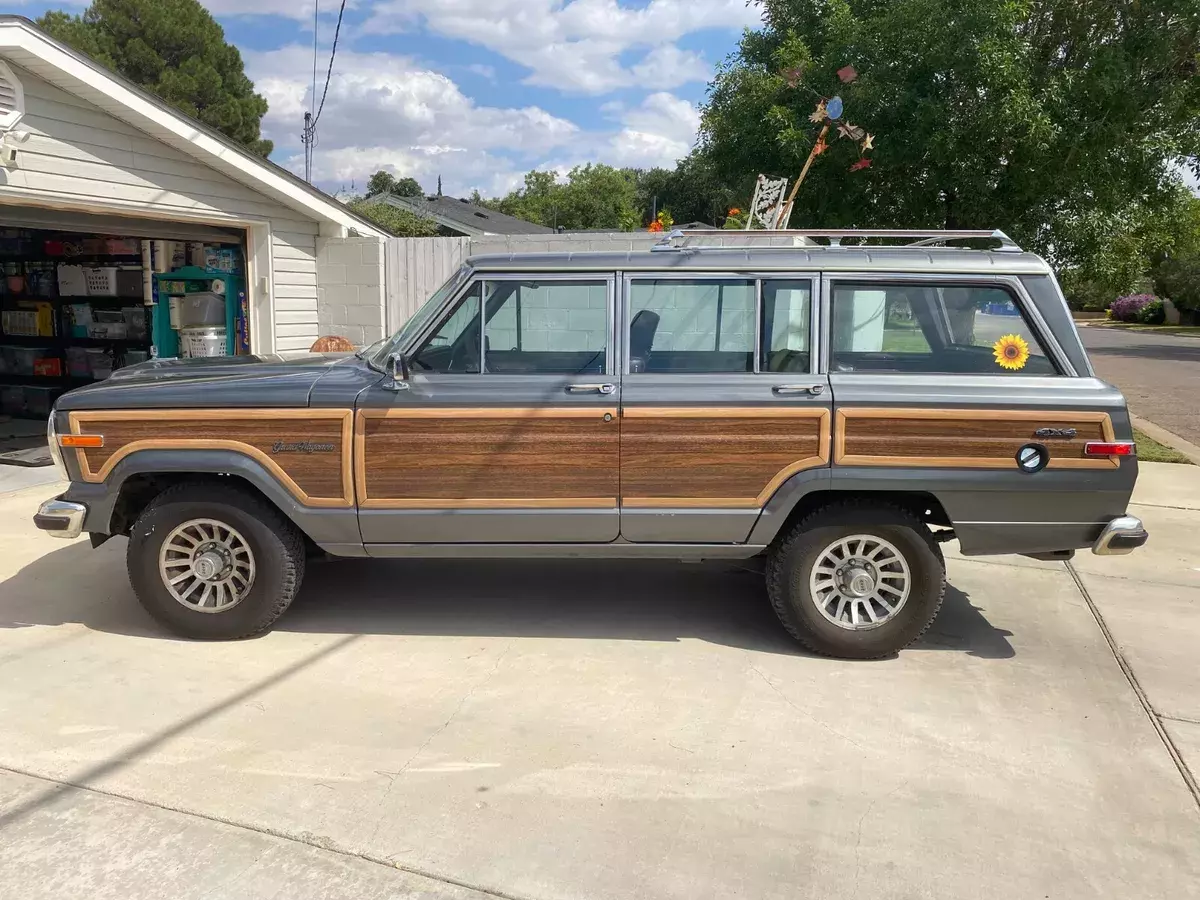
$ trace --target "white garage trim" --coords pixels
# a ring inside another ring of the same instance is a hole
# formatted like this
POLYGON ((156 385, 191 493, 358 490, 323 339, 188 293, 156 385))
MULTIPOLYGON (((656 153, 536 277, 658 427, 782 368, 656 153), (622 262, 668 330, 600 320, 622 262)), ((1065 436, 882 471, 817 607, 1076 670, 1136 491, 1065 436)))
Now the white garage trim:
POLYGON ((43 33, 30 20, 17 16, 0 16, 0 50, 19 64, 67 91, 97 104, 101 109, 283 203, 320 221, 322 234, 341 236, 352 229, 360 235, 384 238, 387 234, 341 204, 282 169, 254 155, 217 132, 177 112, 158 99, 43 33))

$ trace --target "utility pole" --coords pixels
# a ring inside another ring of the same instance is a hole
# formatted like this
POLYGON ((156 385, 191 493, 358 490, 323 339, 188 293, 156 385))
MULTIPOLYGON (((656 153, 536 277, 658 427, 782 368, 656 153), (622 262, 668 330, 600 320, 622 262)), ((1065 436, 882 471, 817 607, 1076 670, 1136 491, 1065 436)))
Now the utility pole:
POLYGON ((304 127, 301 138, 304 147, 305 167, 305 181, 311 184, 312 178, 312 133, 311 122, 312 116, 311 112, 305 112, 304 117, 304 127))

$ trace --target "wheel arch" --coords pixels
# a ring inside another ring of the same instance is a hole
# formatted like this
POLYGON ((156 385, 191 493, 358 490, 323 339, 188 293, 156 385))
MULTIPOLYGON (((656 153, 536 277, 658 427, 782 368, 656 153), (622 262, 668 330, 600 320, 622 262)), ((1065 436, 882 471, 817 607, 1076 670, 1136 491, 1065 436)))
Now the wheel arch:
POLYGON ((906 510, 928 525, 953 526, 944 505, 935 492, 929 491, 926 486, 860 485, 841 480, 827 469, 820 471, 824 477, 812 477, 812 473, 801 473, 784 483, 766 504, 749 537, 749 544, 768 545, 780 535, 821 507, 850 500, 873 502, 906 510))
POLYGON ((137 517, 154 498, 169 487, 182 482, 210 480, 224 484, 233 484, 276 509, 296 526, 314 545, 345 555, 361 555, 361 536, 358 529, 357 508, 321 508, 304 506, 260 463, 248 455, 231 450, 169 450, 147 449, 132 453, 117 464, 102 484, 71 485, 74 493, 78 487, 89 510, 84 530, 101 535, 126 534, 137 517))

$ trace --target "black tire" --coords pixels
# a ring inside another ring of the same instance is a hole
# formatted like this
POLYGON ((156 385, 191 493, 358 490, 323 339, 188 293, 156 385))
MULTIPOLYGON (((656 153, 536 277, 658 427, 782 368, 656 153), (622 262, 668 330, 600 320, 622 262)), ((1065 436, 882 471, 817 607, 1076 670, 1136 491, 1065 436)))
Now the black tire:
POLYGON ((776 540, 769 553, 766 574, 767 590, 774 610, 787 631, 808 650, 824 655, 849 659, 878 659, 892 655, 918 639, 935 619, 945 592, 945 567, 940 549, 925 525, 906 509, 884 504, 846 502, 817 509, 776 540), (848 630, 823 616, 811 598, 809 576, 822 551, 839 538, 865 533, 885 539, 901 552, 909 568, 911 583, 908 599, 892 618, 869 630, 848 630))
POLYGON ((126 558, 129 577, 140 604, 160 623, 182 637, 213 640, 246 638, 266 631, 291 604, 301 584, 305 569, 305 542, 302 533, 276 509, 251 494, 235 487, 206 482, 176 484, 155 497, 140 515, 131 530, 126 558), (193 610, 174 598, 159 573, 160 547, 176 527, 192 519, 214 519, 236 529, 246 541, 254 557, 256 573, 249 594, 227 610, 211 614, 193 610))

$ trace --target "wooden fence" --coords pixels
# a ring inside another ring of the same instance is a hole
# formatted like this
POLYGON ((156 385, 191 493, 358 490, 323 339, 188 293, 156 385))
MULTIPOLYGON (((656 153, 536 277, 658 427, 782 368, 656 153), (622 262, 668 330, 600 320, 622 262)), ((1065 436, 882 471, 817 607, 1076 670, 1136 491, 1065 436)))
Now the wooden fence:
POLYGON ((436 237, 432 238, 390 238, 385 243, 386 331, 391 334, 400 328, 462 263, 470 253, 471 241, 468 237, 436 237))

